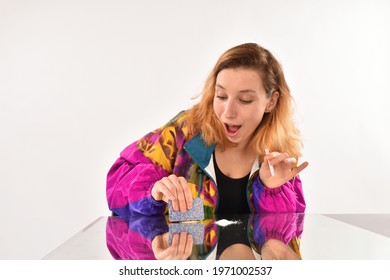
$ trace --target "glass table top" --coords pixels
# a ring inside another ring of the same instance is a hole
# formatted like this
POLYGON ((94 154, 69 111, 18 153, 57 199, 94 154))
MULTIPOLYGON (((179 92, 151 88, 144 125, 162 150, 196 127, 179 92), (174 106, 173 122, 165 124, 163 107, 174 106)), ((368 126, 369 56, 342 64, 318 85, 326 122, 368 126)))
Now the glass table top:
MULTIPOLYGON (((137 259, 141 260, 152 259, 182 259, 205 260, 240 259, 292 259, 315 260, 390 260, 390 240, 388 236, 353 225, 326 215, 314 214, 290 214, 236 215, 214 217, 200 222, 184 223, 169 223, 166 217, 150 217, 140 216, 127 218, 117 217, 100 217, 78 233, 47 255, 43 259, 70 259, 77 260, 86 259, 90 260, 99 259, 137 259)), ((354 215, 354 219, 358 219, 358 215, 354 215)), ((384 223, 383 227, 389 226, 384 223)))

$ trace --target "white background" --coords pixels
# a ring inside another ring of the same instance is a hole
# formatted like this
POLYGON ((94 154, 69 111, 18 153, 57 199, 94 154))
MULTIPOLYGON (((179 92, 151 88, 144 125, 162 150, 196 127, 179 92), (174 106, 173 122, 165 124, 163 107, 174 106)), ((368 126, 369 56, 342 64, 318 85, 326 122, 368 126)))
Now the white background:
POLYGON ((199 0, 193 1, 64 0, 10 1, 0 0, 0 252, 0 259, 40 259, 99 216, 109 215, 105 198, 105 181, 106 173, 123 148, 149 131, 162 125, 179 111, 190 107, 195 102, 189 98, 201 91, 205 79, 218 58, 227 49, 241 43, 256 42, 272 51, 281 62, 296 103, 296 121, 302 133, 305 146, 303 152, 310 165, 301 175, 307 202, 307 212, 322 213, 390 213, 390 180, 388 174, 390 131, 389 121, 390 67, 390 2, 385 0, 349 1, 324 0, 312 1, 199 0))

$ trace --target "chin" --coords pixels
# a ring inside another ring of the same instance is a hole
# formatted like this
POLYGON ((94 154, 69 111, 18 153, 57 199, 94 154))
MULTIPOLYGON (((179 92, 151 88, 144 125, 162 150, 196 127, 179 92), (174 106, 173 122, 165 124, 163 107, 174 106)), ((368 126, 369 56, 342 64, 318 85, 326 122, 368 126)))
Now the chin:
POLYGON ((238 139, 232 139, 228 138, 229 142, 236 146, 237 145, 238 145, 243 141, 241 141, 238 139))

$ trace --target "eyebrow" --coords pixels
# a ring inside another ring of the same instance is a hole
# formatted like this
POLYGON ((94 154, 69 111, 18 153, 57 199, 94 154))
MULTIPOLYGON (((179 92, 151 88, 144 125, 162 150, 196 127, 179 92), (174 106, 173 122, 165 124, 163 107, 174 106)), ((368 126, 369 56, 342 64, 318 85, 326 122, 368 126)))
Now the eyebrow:
MULTIPOLYGON (((240 90, 239 93, 251 93, 256 94, 258 93, 254 90, 250 89, 242 89, 244 90, 240 90)), ((224 90, 226 90, 224 87, 219 84, 216 84, 216 87, 220 88, 224 90)))

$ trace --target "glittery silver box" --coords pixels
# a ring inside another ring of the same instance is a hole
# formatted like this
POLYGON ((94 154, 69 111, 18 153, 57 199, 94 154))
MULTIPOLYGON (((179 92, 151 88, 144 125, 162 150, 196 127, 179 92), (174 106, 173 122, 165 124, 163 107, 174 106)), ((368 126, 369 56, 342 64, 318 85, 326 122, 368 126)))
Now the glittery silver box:
POLYGON ((203 220, 204 218, 204 213, 203 202, 201 198, 197 198, 193 199, 193 207, 184 213, 180 212, 180 210, 178 211, 173 210, 172 203, 170 199, 168 204, 169 214, 169 221, 171 222, 192 221, 196 221, 203 220))
POLYGON ((186 234, 191 234, 193 238, 193 244, 196 245, 201 245, 203 244, 204 236, 204 226, 202 223, 198 222, 185 222, 183 223, 170 223, 169 226, 169 240, 168 238, 169 246, 170 244, 171 246, 173 237, 175 234, 179 234, 183 232, 188 233, 186 234))

